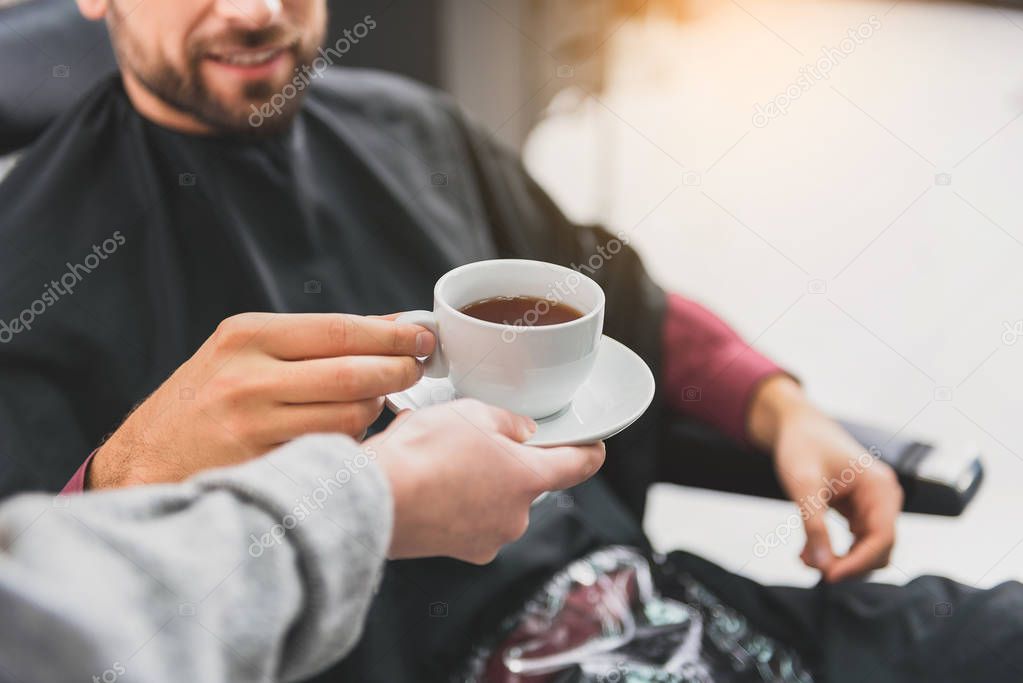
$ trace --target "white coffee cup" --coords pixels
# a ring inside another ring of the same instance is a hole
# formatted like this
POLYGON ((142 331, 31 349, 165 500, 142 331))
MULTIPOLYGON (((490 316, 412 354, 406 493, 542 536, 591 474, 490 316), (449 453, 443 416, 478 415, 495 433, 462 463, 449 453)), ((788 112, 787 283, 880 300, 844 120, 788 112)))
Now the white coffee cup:
POLYGON ((410 311, 396 318, 400 322, 417 324, 431 330, 439 340, 435 352, 425 361, 426 377, 448 377, 459 396, 473 398, 537 419, 554 415, 568 406, 592 369, 601 340, 605 303, 604 293, 596 282, 576 270, 553 264, 529 260, 501 259, 475 262, 456 268, 440 278, 434 288, 434 311, 410 311), (484 321, 462 313, 459 309, 477 301, 501 296, 526 296, 540 299, 534 319, 528 311, 519 324, 511 325, 484 321), (545 301, 566 304, 582 313, 580 318, 558 324, 530 326, 542 314, 545 301))

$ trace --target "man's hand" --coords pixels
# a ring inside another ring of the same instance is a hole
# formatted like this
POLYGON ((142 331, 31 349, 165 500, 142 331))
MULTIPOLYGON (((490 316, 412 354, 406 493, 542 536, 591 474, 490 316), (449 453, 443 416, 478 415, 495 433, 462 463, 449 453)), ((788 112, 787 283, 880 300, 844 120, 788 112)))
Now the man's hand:
POLYGON ((821 571, 826 581, 833 582, 864 574, 888 564, 895 539, 895 523, 903 503, 903 493, 892 468, 871 455, 834 421, 811 405, 796 382, 784 375, 767 379, 757 390, 750 411, 749 432, 755 443, 773 452, 776 472, 789 497, 799 505, 808 540, 801 556, 804 563, 821 571), (834 555, 825 522, 825 515, 830 505, 848 519, 854 542, 847 554, 841 557, 834 555))
POLYGON ((423 328, 382 319, 338 314, 279 314, 249 313, 227 318, 197 352, 133 412, 99 450, 88 468, 88 488, 97 488, 182 480, 202 469, 242 462, 308 432, 341 432, 360 439, 382 411, 384 395, 411 387, 423 372, 415 357, 430 354, 434 345, 433 335, 423 328))
POLYGON ((605 458, 603 443, 580 447, 539 448, 522 445, 537 429, 533 420, 471 400, 461 400, 399 416, 385 431, 366 440, 366 449, 373 448, 390 481, 395 504, 395 523, 390 552, 392 559, 444 555, 483 565, 493 559, 501 546, 520 537, 528 527, 530 505, 542 492, 567 488, 586 480, 598 471, 605 458))

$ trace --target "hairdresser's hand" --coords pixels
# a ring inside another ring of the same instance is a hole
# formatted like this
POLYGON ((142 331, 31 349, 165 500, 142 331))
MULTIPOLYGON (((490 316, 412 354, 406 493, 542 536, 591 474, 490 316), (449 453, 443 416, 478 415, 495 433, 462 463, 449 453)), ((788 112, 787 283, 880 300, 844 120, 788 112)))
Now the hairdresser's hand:
POLYGON ((492 561, 501 546, 520 537, 528 527, 530 504, 543 492, 571 487, 594 475, 605 460, 603 443, 580 447, 539 448, 522 445, 537 429, 533 420, 471 400, 462 400, 401 415, 385 431, 366 440, 366 448, 373 448, 389 478, 395 502, 395 524, 390 552, 392 558, 444 555, 480 564, 492 561))
POLYGON ((420 379, 423 370, 415 358, 433 352, 434 338, 425 328, 382 319, 338 314, 280 314, 248 313, 226 319, 209 339, 147 399, 135 409, 96 454, 86 475, 89 489, 181 480, 203 469, 237 463, 262 454, 276 446, 309 432, 337 432, 360 438, 383 410, 383 395, 409 388, 420 379))
POLYGON ((834 582, 862 575, 888 564, 895 540, 895 524, 903 502, 903 492, 894 472, 887 464, 871 455, 839 425, 811 404, 797 383, 787 376, 778 376, 765 381, 755 395, 750 414, 750 436, 761 446, 773 452, 776 472, 785 491, 799 506, 807 536, 801 558, 805 564, 821 571, 826 582, 834 582), (835 556, 824 519, 830 506, 848 519, 855 542, 844 556, 835 556))

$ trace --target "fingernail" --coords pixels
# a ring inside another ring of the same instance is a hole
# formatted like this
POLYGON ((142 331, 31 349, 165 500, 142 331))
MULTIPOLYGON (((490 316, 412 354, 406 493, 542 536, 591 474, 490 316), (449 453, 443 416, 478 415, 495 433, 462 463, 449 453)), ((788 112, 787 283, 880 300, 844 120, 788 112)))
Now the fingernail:
POLYGON ((417 334, 415 342, 417 356, 424 356, 428 354, 431 341, 432 333, 424 331, 417 334))
POLYGON ((522 423, 526 430, 524 436, 523 440, 527 440, 534 435, 537 429, 537 423, 530 418, 524 417, 522 423))

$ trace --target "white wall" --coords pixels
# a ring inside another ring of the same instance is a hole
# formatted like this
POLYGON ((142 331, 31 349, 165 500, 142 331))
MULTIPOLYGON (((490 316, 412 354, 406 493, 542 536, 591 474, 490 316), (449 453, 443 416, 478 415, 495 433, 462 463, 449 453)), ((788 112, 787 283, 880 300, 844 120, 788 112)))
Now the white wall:
MULTIPOLYGON (((1023 71, 1023 12, 974 4, 900 1, 710 0, 690 4, 685 23, 635 22, 615 34, 612 84, 605 94, 565 93, 527 142, 526 161, 537 177, 574 216, 628 230, 661 283, 710 304, 764 351, 801 375, 811 393, 827 410, 945 442, 975 442, 985 455, 988 481, 965 516, 955 520, 905 515, 892 567, 878 576, 898 583, 922 572, 938 572, 983 585, 1023 576, 1023 517, 1020 502, 1023 479, 1023 337, 1014 346, 1002 343, 1004 324, 1023 320, 1023 71), (846 48, 849 54, 832 53, 829 78, 809 77, 783 116, 753 122, 754 109, 787 90, 827 47, 846 48), (868 38, 842 43, 848 31, 861 27, 868 38), (935 399, 950 388, 951 401, 935 399)), ((772 531, 793 512, 789 505, 687 489, 660 488, 654 497, 647 527, 660 547, 685 547, 766 581, 814 582, 814 574, 797 566, 801 537, 763 558, 753 557, 754 536, 772 531)))

